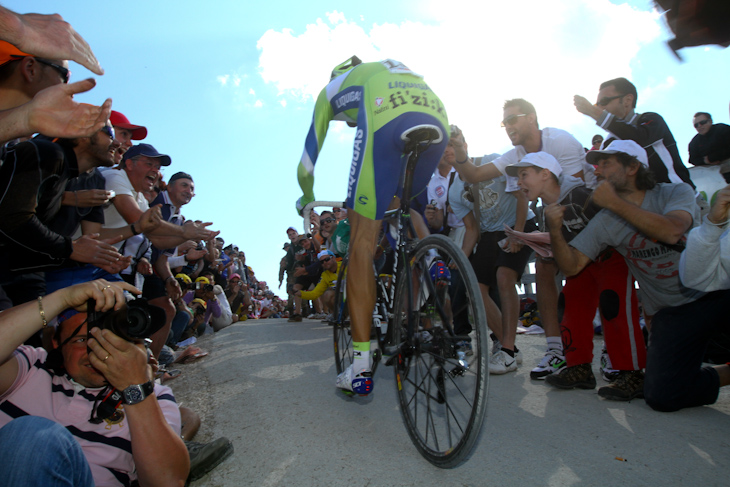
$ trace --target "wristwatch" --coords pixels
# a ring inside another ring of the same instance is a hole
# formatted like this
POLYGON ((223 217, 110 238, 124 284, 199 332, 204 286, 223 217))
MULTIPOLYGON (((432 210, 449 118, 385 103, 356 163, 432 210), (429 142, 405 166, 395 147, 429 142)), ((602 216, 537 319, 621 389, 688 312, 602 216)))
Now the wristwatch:
POLYGON ((122 391, 123 401, 125 405, 133 405, 142 402, 143 400, 154 392, 154 381, 150 381, 145 383, 136 385, 131 385, 122 391))

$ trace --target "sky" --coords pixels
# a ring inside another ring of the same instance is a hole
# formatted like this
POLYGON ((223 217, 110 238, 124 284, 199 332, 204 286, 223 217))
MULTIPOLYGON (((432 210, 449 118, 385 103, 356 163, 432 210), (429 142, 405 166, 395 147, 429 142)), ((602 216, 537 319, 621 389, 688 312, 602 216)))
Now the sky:
MULTIPOLYGON (((464 130, 471 155, 506 152, 512 147, 501 125, 503 101, 521 96, 535 105, 540 126, 567 129, 588 148, 593 134, 603 133, 592 120, 573 109, 575 93, 594 101, 601 82, 623 75, 638 88, 638 112, 653 111, 662 114, 671 129, 686 163, 688 143, 695 134, 691 119, 697 110, 711 113, 715 122, 729 123, 727 81, 730 77, 730 50, 714 46, 683 49, 684 63, 678 62, 665 43, 673 36, 650 0, 513 0, 506 2, 475 0, 333 2, 329 1, 277 2, 156 0, 115 2, 14 0, 1 3, 16 12, 59 13, 90 43, 105 72, 93 90, 76 98, 96 105, 111 96, 114 107, 133 122, 148 127, 147 142, 172 158, 172 165, 164 169, 165 180, 179 170, 193 175, 197 195, 182 211, 188 219, 211 221, 226 242, 240 246, 258 277, 276 291, 278 268, 289 225, 303 230, 294 204, 301 195, 296 175, 316 96, 328 81, 331 68, 355 54, 367 63, 392 57, 423 76, 445 104, 450 121, 464 130)), ((355 130, 333 121, 315 169, 315 194, 319 200, 342 200, 345 196, 355 130)), ((82 67, 71 62, 72 81, 94 76, 82 67)))

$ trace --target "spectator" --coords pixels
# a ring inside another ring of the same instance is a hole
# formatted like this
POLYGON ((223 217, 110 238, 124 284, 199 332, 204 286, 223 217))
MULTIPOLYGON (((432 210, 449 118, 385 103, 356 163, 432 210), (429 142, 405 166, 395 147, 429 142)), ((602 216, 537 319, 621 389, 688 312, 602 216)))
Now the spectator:
POLYGON ((689 163, 696 166, 707 166, 720 165, 720 171, 726 182, 730 183, 730 126, 720 123, 714 123, 710 114, 705 112, 699 112, 694 115, 693 124, 698 134, 689 142, 689 163))
MULTIPOLYGON (((124 155, 120 170, 105 171, 103 175, 106 180, 106 189, 114 191, 116 195, 111 205, 105 209, 105 228, 117 229, 129 226, 135 234, 141 233, 133 225, 150 206, 144 196, 144 191, 151 191, 160 176, 160 166, 170 166, 171 161, 170 157, 160 153, 150 144, 140 144, 128 150, 124 155)), ((205 228, 210 223, 199 225, 190 221, 180 225, 167 221, 163 219, 155 229, 146 235, 157 249, 171 249, 188 240, 195 240, 212 238, 216 235, 205 228)), ((153 342, 151 349, 157 357, 168 336, 173 312, 170 307, 166 311, 168 315, 168 324, 152 337, 153 342)), ((165 277, 165 288, 170 298, 174 300, 180 297, 181 291, 171 273, 165 277)), ((138 255, 138 251, 126 248, 125 253, 132 252, 132 255, 138 255)))
POLYGON ((89 298, 95 298, 98 310, 107 311, 124 299, 123 290, 135 291, 133 287, 125 283, 111 284, 98 280, 62 289, 34 302, 15 307, 0 314, 0 326, 8 340, 3 341, 0 362, 0 403, 0 441, 6 447, 0 452, 3 481, 11 485, 49 485, 63 477, 71 485, 128 485, 138 479, 142 485, 183 484, 189 471, 189 458, 180 436, 181 426, 180 413, 169 388, 154 384, 144 348, 117 336, 109 330, 101 331, 95 327, 87 333, 86 313, 77 313, 71 309, 85 304, 89 298), (22 345, 23 340, 35 333, 65 309, 56 332, 54 353, 22 345), (105 414, 106 409, 97 407, 112 387, 123 392, 123 405, 120 410, 111 409, 112 415, 105 414), (81 416, 92 420, 79 422, 81 416), (54 467, 62 463, 65 467, 60 469, 54 467))
POLYGON ((294 293, 298 298, 306 300, 315 300, 321 298, 326 309, 331 313, 334 308, 334 298, 335 292, 334 288, 340 268, 341 261, 337 261, 333 252, 329 250, 322 250, 317 256, 323 270, 321 277, 315 288, 311 291, 303 290, 298 290, 294 293))
MULTIPOLYGON (((107 99, 101 107, 78 103, 73 100, 73 95, 88 91, 96 85, 93 79, 68 84, 68 71, 66 62, 50 58, 37 57, 22 51, 10 43, 0 40, 0 141, 0 145, 17 137, 30 136, 35 133, 42 133, 48 136, 73 138, 80 137, 88 137, 102 128, 108 118, 111 107, 111 100, 107 99)), ((37 38, 42 41, 46 38, 45 32, 37 38)), ((57 49, 56 55, 63 52, 57 49)))
POLYGON ((117 166, 121 161, 125 152, 133 146, 132 140, 142 140, 146 138, 147 134, 147 129, 143 126, 131 124, 128 118, 120 112, 112 110, 109 119, 115 130, 115 138, 120 145, 115 154, 115 158, 114 162, 117 166))
POLYGON ((221 314, 221 307, 218 299, 214 292, 214 286, 207 277, 198 277, 195 281, 195 288, 187 293, 183 298, 187 304, 191 303, 195 299, 200 299, 204 301, 206 305, 206 310, 202 322, 198 323, 196 327, 196 334, 201 335, 205 332, 212 317, 219 317, 221 314))
POLYGON ((44 293, 45 286, 43 276, 31 272, 46 267, 57 267, 70 261, 93 264, 112 274, 117 272, 127 265, 115 248, 93 236, 85 235, 73 241, 71 236, 76 227, 72 222, 69 233, 62 235, 49 229, 50 222, 57 215, 68 180, 97 166, 111 163, 111 151, 115 149, 111 127, 107 127, 90 138, 77 139, 78 159, 76 150, 64 152, 60 146, 47 140, 37 139, 20 143, 8 150, 0 172, 0 239, 5 245, 0 260, 0 283, 16 305, 36 298, 44 293), (32 273, 18 276, 16 270, 32 273))
MULTIPOLYGON (((500 177, 507 166, 519 162, 526 154, 543 151, 555 157, 564 173, 585 180, 590 188, 594 182, 593 168, 585 162, 585 151, 579 141, 566 131, 548 127, 540 130, 535 107, 524 99, 513 99, 504 103, 502 125, 515 148, 507 152, 493 162, 476 167, 469 160, 466 148, 462 145, 454 145, 456 168, 464 182, 474 183, 500 177)), ((531 379, 541 379, 565 366, 558 322, 558 290, 555 280, 559 269, 553 264, 538 260, 536 264, 536 276, 537 300, 542 324, 545 331, 548 351, 531 373, 531 379)))
MULTIPOLYGON (((638 301, 635 292, 634 281, 622 256, 610 247, 578 274, 567 279, 560 298, 562 313, 560 325, 567 368, 546 377, 548 384, 564 389, 596 387, 595 380, 572 376, 574 372, 581 369, 575 366, 581 364, 591 364, 593 357, 593 318, 595 309, 599 308, 607 348, 614 371, 615 382, 599 389, 598 394, 608 399, 630 400, 643 393, 643 381, 640 374, 646 363, 646 350, 642 331, 639 321, 638 301)), ((568 243, 581 232, 600 208, 590 203, 591 193, 582 180, 563 175, 557 161, 549 154, 539 152, 526 155, 518 164, 508 166, 507 171, 509 175, 518 175, 520 186, 531 201, 542 200, 543 206, 556 204, 566 208, 561 229, 564 240, 568 243)), ((614 149, 625 142, 618 141, 614 143, 614 149)), ((604 178, 598 173, 599 181, 604 178)))
POLYGON ((427 196, 429 204, 424 212, 424 216, 432 233, 441 233, 451 237, 459 246, 462 242, 465 230, 463 221, 455 215, 449 206, 449 190, 457 174, 453 166, 455 162, 453 144, 450 143, 445 150, 427 187, 427 196))
POLYGON ((688 183, 694 188, 689 172, 682 162, 673 136, 665 121, 659 114, 651 112, 640 114, 635 112, 637 101, 637 89, 627 78, 617 78, 601 83, 595 106, 585 98, 576 94, 574 104, 578 112, 582 113, 596 120, 596 124, 611 134, 604 143, 604 147, 617 139, 632 140, 645 149, 648 155, 649 167, 653 173, 657 182, 688 183))
MULTIPOLYGON (((713 403, 717 398, 719 386, 730 383, 730 366, 700 369, 708 332, 725 314, 726 304, 730 298, 730 290, 716 291, 706 294, 686 288, 680 282, 678 272, 681 248, 687 232, 699 219, 699 209, 694 200, 694 191, 685 184, 654 184, 652 172, 643 163, 642 148, 632 141, 625 141, 635 149, 616 150, 612 143, 606 150, 589 153, 598 166, 597 171, 605 180, 593 192, 593 202, 604 208, 590 222, 582 232, 567 244, 559 231, 565 207, 550 205, 546 210, 546 217, 550 225, 552 246, 558 264, 567 276, 575 275, 610 245, 623 255, 639 284, 645 315, 651 318, 651 330, 644 384, 644 395, 648 406, 661 411, 670 411, 713 403), (689 321, 695 325, 688 329, 689 321)), ((590 365, 578 365, 586 378, 593 374, 590 365)))
POLYGON ((592 145, 590 150, 598 150, 600 149, 604 139, 602 135, 598 134, 597 134, 593 136, 592 141, 592 145))
MULTIPOLYGON (((489 363, 489 373, 494 374, 503 374, 517 370, 517 364, 522 361, 515 342, 519 310, 519 300, 515 286, 519 282, 532 252, 530 248, 507 240, 504 230, 505 224, 517 231, 531 232, 537 229, 534 213, 530 210, 524 194, 512 180, 508 181, 505 175, 466 188, 460 178, 455 178, 449 192, 449 200, 455 217, 463 221, 465 229, 461 250, 469 257, 477 278, 487 315, 487 321, 498 341, 489 363), (498 289, 501 303, 501 310, 490 296, 490 289, 498 289), (476 244, 476 251, 472 254, 476 244)), ((461 132, 452 135, 450 143, 453 147, 465 144, 461 132)))
MULTIPOLYGON (((311 238, 306 235, 300 235, 298 239, 297 243, 301 250, 297 251, 295 258, 295 262, 293 273, 295 280, 290 292, 294 294, 294 300, 295 306, 294 315, 288 320, 293 322, 302 320, 302 299, 296 295, 296 291, 303 290, 308 290, 318 282, 322 271, 321 265, 316 258, 317 252, 311 238)), ((318 303, 315 299, 314 304, 315 308, 320 308, 318 303)), ((316 309, 318 315, 321 311, 320 309, 316 309)))

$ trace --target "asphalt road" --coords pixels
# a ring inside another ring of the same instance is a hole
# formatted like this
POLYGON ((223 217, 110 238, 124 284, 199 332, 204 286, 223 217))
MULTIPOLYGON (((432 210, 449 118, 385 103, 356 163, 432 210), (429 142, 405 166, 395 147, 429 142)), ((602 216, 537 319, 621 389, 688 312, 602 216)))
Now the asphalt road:
POLYGON ((179 402, 198 411, 204 423, 195 441, 208 441, 224 435, 233 441, 235 454, 192 486, 508 486, 729 485, 730 472, 730 391, 723 391, 716 405, 666 414, 652 411, 641 399, 626 403, 604 401, 593 391, 561 391, 529 378, 529 371, 544 352, 544 336, 518 336, 517 345, 524 351, 525 361, 517 373, 491 377, 487 417, 481 441, 470 461, 455 469, 442 471, 420 457, 402 425, 391 368, 380 366, 375 377, 375 391, 368 397, 349 398, 334 388, 335 371, 330 327, 315 320, 289 324, 284 320, 250 320, 201 339, 198 345, 211 354, 195 363, 181 366, 182 376, 169 383, 179 402))

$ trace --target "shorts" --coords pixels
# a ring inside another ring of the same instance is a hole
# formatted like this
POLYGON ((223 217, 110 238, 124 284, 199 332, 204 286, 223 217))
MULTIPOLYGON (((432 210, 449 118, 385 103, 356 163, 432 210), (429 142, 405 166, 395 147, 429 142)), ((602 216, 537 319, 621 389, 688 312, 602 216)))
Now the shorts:
POLYGON ((145 299, 150 300, 162 297, 166 297, 168 296, 165 284, 165 282, 157 276, 153 274, 154 275, 145 276, 144 281, 143 291, 142 295, 145 299))
POLYGON ((449 129, 446 113, 440 100, 419 77, 394 77, 387 72, 380 76, 374 76, 364 84, 359 108, 352 164, 349 175, 347 199, 347 207, 372 220, 382 219, 394 196, 400 196, 402 192, 401 176, 408 158, 403 154, 405 144, 401 139, 401 134, 415 126, 426 124, 438 127, 443 135, 441 142, 432 145, 420 155, 414 174, 411 194, 415 197, 426 187, 448 143, 449 129))
MULTIPOLYGON (((507 237, 504 231, 486 232, 481 234, 481 238, 478 244, 475 252, 470 259, 477 278, 478 282, 495 289, 497 285, 496 274, 498 267, 506 267, 514 270, 517 274, 517 280, 519 281, 529 260, 532 250, 529 246, 524 245, 518 253, 509 253, 504 251, 499 247, 498 242, 507 237)), ((525 223, 524 232, 530 232, 537 230, 537 226, 533 218, 525 223)))
POLYGON ((315 276, 303 275, 305 276, 300 276, 296 278, 295 283, 301 285, 303 290, 308 290, 311 285, 315 285, 319 282, 320 276, 315 276))

